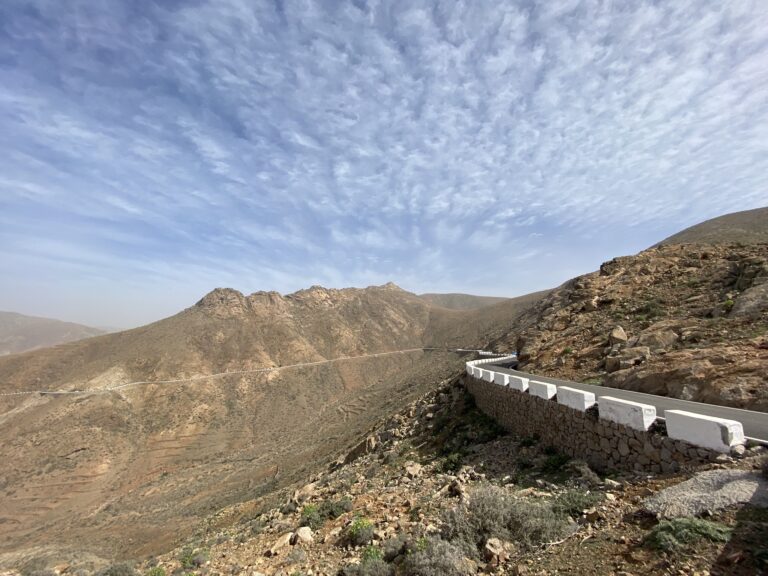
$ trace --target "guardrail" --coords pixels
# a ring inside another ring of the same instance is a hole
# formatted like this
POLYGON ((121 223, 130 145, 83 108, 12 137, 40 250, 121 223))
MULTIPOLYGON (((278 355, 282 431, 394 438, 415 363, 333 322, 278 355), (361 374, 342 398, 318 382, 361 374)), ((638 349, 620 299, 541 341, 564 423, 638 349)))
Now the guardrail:
POLYGON ((733 448, 744 444, 746 440, 741 422, 679 410, 665 410, 663 419, 657 416, 655 406, 606 396, 596 398, 594 393, 580 390, 563 385, 540 382, 530 378, 525 378, 506 374, 479 367, 488 364, 517 360, 515 355, 499 355, 492 358, 484 358, 466 362, 466 373, 470 376, 526 394, 553 401, 580 412, 596 407, 599 418, 638 430, 648 431, 657 420, 664 420, 668 437, 675 440, 681 440, 695 446, 728 454, 733 448))

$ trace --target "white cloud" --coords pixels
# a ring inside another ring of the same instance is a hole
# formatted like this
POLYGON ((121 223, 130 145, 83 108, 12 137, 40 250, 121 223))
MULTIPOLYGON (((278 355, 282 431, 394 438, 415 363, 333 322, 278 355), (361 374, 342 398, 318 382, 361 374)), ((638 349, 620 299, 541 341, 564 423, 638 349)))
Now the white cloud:
MULTIPOLYGON (((768 11, 761 3, 557 1, 542 3, 413 2, 327 5, 316 1, 274 3, 230 0, 179 5, 148 3, 139 14, 127 0, 96 3, 80 0, 64 5, 41 1, 0 5, 0 49, 10 57, 0 72, 0 145, 9 152, 0 159, 0 203, 10 223, 3 234, 17 247, 33 235, 81 252, 78 266, 99 268, 107 260, 118 285, 116 270, 183 270, 210 278, 230 278, 242 288, 293 290, 318 281, 345 286, 389 278, 416 289, 518 293, 561 281, 574 267, 586 271, 618 250, 635 251, 686 225, 728 211, 768 204, 768 99, 768 11), (469 279, 462 273, 489 250, 509 252, 508 266, 486 268, 469 279), (514 269, 522 254, 528 256, 525 276, 514 269)), ((21 286, 36 273, 9 263, 19 261, 6 249, 7 268, 21 286)), ((6 292, 7 308, 24 299, 6 292)), ((64 266, 59 282, 69 281, 64 266)))

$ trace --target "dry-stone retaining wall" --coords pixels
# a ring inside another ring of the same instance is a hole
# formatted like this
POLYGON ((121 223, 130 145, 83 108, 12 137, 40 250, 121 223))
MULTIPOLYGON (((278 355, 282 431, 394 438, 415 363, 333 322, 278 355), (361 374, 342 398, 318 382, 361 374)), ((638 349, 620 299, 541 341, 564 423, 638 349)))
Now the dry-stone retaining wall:
MULTIPOLYGON (((487 371, 475 368, 475 364, 486 364, 494 360, 468 362, 465 383, 480 409, 508 430, 522 436, 538 436, 543 444, 550 445, 570 456, 584 459, 597 470, 621 469, 656 473, 677 471, 684 466, 696 465, 715 460, 724 450, 711 449, 667 436, 662 427, 655 424, 631 427, 614 421, 616 409, 621 410, 621 406, 611 405, 611 415, 606 404, 604 417, 599 416, 599 404, 585 410, 574 408, 560 402, 517 389, 513 386, 497 384, 487 371)), ((627 408, 629 415, 640 410, 640 417, 634 420, 645 424, 649 421, 642 413, 643 406, 629 402, 627 408)))

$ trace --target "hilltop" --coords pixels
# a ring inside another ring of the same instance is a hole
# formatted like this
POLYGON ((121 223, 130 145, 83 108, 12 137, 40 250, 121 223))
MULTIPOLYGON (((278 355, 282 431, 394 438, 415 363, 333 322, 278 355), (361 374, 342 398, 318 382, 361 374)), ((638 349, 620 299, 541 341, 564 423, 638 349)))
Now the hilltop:
POLYGON ((708 220, 683 230, 661 241, 658 245, 673 245, 694 243, 699 244, 763 244, 768 243, 768 207, 732 213, 708 220))
POLYGON ((12 312, 0 312, 0 356, 13 354, 79 340, 103 334, 103 330, 74 323, 47 318, 28 316, 12 312))
POLYGON ((524 312, 517 323, 491 345, 498 350, 519 350, 522 370, 546 375, 703 402, 768 411, 768 243, 755 241, 768 233, 768 211, 763 209, 721 217, 698 225, 636 255, 615 258, 602 264, 598 271, 571 279, 524 312), (727 239, 738 238, 740 242, 709 241, 714 230, 727 239))

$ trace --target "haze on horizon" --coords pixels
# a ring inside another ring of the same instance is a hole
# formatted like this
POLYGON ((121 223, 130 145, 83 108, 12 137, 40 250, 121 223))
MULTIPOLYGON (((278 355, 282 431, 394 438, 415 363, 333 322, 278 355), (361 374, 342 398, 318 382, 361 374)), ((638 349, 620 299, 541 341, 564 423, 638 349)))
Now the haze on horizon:
POLYGON ((334 287, 395 283, 410 291, 513 296, 552 287, 619 254, 636 252, 687 226, 724 213, 768 205, 768 5, 763 2, 613 2, 558 0, 544 3, 350 2, 220 0, 216 2, 7 0, 0 8, 0 309, 103 326, 133 327, 177 312, 216 286, 289 292, 315 284, 334 287))

